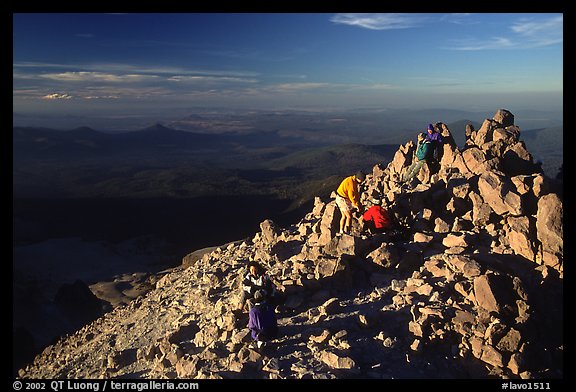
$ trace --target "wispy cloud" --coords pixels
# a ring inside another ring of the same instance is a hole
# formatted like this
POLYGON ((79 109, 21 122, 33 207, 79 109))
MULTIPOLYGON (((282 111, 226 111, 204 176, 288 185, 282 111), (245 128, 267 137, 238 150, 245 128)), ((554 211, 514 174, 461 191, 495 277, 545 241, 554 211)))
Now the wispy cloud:
POLYGON ((441 14, 429 13, 425 14, 419 13, 344 13, 334 15, 330 20, 335 23, 360 27, 373 30, 389 30, 415 28, 436 23, 446 23, 458 25, 468 25, 480 23, 473 18, 474 14, 468 13, 455 13, 441 14))
POLYGON ((362 14, 358 13, 344 13, 334 15, 330 20, 335 23, 361 27, 364 28, 374 30, 387 30, 413 28, 418 26, 425 21, 430 20, 428 16, 421 14, 391 13, 383 13, 379 14, 371 13, 362 14))
POLYGON ((103 85, 99 86, 91 85, 87 86, 83 85, 73 86, 39 86, 32 88, 17 88, 13 90, 13 98, 29 100, 73 100, 77 101, 82 100, 108 100, 115 99, 137 100, 157 98, 162 98, 172 96, 182 95, 182 93, 162 86, 155 86, 116 84, 118 85, 103 85), (56 90, 60 92, 53 92, 56 90))
POLYGON ((471 82, 468 78, 450 77, 424 76, 415 76, 407 79, 410 85, 417 86, 418 89, 425 88, 437 88, 441 87, 460 88, 465 88, 467 89, 473 86, 484 85, 491 84, 492 85, 497 83, 493 81, 481 81, 476 78, 471 82))
POLYGON ((274 84, 266 86, 262 86, 258 89, 251 89, 252 93, 261 93, 284 94, 288 95, 306 93, 340 93, 350 91, 364 91, 391 90, 397 88, 396 86, 390 84, 380 83, 359 84, 355 83, 346 84, 342 83, 310 82, 300 83, 302 82, 296 82, 294 83, 286 83, 274 84))
POLYGON ((518 34, 518 35, 526 40, 526 42, 534 46, 546 46, 561 43, 563 40, 563 14, 555 17, 540 21, 526 20, 521 20, 513 24, 512 31, 518 34))
POLYGON ((168 81, 173 82, 196 83, 253 83, 257 83, 259 80, 252 78, 245 78, 225 76, 212 76, 196 75, 192 76, 182 75, 175 75, 167 78, 168 81))
POLYGON ((529 19, 524 18, 513 23, 509 28, 509 33, 505 35, 495 36, 489 39, 481 39, 471 38, 454 41, 454 44, 445 49, 468 51, 495 50, 504 49, 525 49, 543 47, 563 43, 563 16, 561 15, 541 20, 529 19))
MULTIPOLYGON (((450 45, 444 45, 444 49, 464 51, 473 51, 507 49, 522 49, 543 47, 563 43, 563 15, 554 15, 545 18, 525 17, 512 23, 500 34, 495 34, 489 38, 481 38, 473 37, 454 39, 450 45)), ((376 14, 347 13, 333 15, 330 20, 334 23, 359 27, 372 30, 390 30, 414 28, 437 23, 441 23, 457 25, 477 25, 481 23, 475 18, 475 14, 460 13, 444 14, 390 13, 376 14)), ((485 33, 491 26, 486 26, 485 33)))
MULTIPOLYGON (((164 66, 152 66, 154 67, 117 63, 70 64, 47 63, 39 62, 18 62, 13 64, 13 69, 22 71, 17 74, 21 77, 25 77, 24 70, 28 70, 28 78, 32 75, 47 75, 42 73, 46 70, 51 69, 58 69, 64 71, 61 74, 69 74, 68 76, 75 74, 82 74, 86 77, 91 73, 95 75, 102 74, 116 74, 166 76, 191 75, 208 76, 241 77, 255 77, 259 75, 257 72, 241 71, 204 69, 164 66), (75 71, 66 71, 70 69, 75 71)), ((52 72, 50 75, 59 75, 52 72)))
POLYGON ((445 49, 462 51, 472 51, 491 50, 508 49, 513 48, 519 46, 511 38, 507 37, 493 37, 488 40, 479 40, 474 38, 462 39, 455 41, 453 46, 444 47, 445 49))
POLYGON ((259 90, 257 73, 231 70, 199 69, 158 65, 151 67, 117 63, 83 64, 62 64, 33 62, 13 63, 13 96, 22 99, 43 99, 47 100, 70 99, 80 100, 85 99, 123 99, 132 100, 173 98, 188 96, 229 94, 233 91, 240 95, 249 90, 242 86, 255 85, 259 90))
POLYGON ((168 96, 179 94, 185 94, 187 90, 193 89, 203 91, 213 88, 226 89, 240 89, 242 85, 252 85, 260 82, 256 77, 259 73, 242 71, 199 69, 163 66, 146 67, 118 63, 102 64, 77 65, 46 63, 15 63, 13 66, 14 96, 41 99, 55 91, 70 91, 76 99, 111 99, 135 97, 140 98, 168 96), (24 93, 22 89, 32 87, 35 81, 35 93, 24 93), (103 90, 95 92, 99 87, 103 90))
POLYGON ((119 99, 121 98, 117 95, 106 95, 102 96, 92 95, 87 95, 89 96, 84 96, 83 99, 93 100, 100 99, 119 99))
POLYGON ((97 72, 88 72, 83 71, 79 72, 70 72, 47 74, 40 75, 43 78, 60 81, 77 82, 110 82, 114 83, 121 82, 139 82, 156 78, 154 75, 130 74, 126 74, 122 75, 97 72))

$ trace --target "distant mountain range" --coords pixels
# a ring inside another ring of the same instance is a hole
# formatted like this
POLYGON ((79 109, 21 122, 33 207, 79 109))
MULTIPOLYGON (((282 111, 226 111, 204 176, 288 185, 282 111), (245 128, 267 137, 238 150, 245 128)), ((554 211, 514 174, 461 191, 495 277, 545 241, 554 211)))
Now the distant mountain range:
MULTIPOLYGON (((247 134, 228 133, 206 134, 183 131, 158 125, 138 131, 117 133, 105 133, 86 128, 62 131, 39 128, 13 128, 14 192, 16 196, 39 197, 49 195, 56 197, 114 197, 175 197, 179 194, 190 197, 212 194, 262 194, 262 190, 231 188, 230 184, 249 176, 258 184, 265 178, 272 179, 282 170, 292 170, 290 176, 297 178, 295 169, 305 169, 296 161, 290 163, 290 156, 297 152, 317 148, 327 148, 326 143, 313 142, 297 138, 280 136, 277 132, 254 132, 247 134), (215 188, 207 190, 211 183, 215 188), (260 172, 260 178, 254 176, 260 172)), ((313 171, 316 175, 335 174, 334 167, 340 167, 337 155, 331 165, 318 161, 313 171), (322 173, 324 167, 328 172, 322 173)), ((358 154, 357 161, 351 162, 353 171, 363 161, 368 168, 372 161, 366 162, 366 154, 358 154)), ((380 160, 387 158, 379 155, 380 160)))
POLYGON ((138 131, 109 133, 101 132, 88 128, 79 128, 67 131, 61 131, 39 128, 31 128, 15 127, 13 133, 13 150, 15 159, 72 158, 83 159, 95 157, 100 158, 112 158, 136 154, 142 156, 166 153, 173 154, 194 152, 199 153, 208 153, 215 156, 221 153, 228 153, 242 146, 250 145, 252 149, 267 146, 300 143, 289 138, 282 138, 273 132, 259 132, 248 135, 239 135, 234 133, 218 134, 196 133, 173 129, 158 124, 138 131))
MULTIPOLYGON (((325 119, 320 118, 317 124, 308 128, 288 129, 281 123, 267 131, 257 128, 240 132, 205 133, 174 129, 158 124, 138 131, 104 132, 85 127, 66 131, 32 127, 13 127, 14 196, 97 197, 119 195, 124 197, 175 196, 179 194, 189 196, 205 195, 211 192, 228 192, 220 185, 233 183, 235 178, 258 182, 282 178, 283 183, 288 177, 301 182, 303 178, 316 180, 335 175, 341 176, 361 168, 370 168, 376 163, 387 163, 398 145, 417 135, 406 135, 406 129, 387 132, 387 136, 380 133, 373 140, 393 140, 389 143, 364 143, 350 142, 351 137, 339 138, 350 125, 339 124, 326 128, 325 119), (216 178, 220 180, 212 190, 203 189, 216 178), (146 185, 146 177, 152 187, 146 185), (193 191, 189 185, 195 183, 193 191)), ((557 126, 522 131, 521 137, 536 160, 542 161, 545 172, 554 177, 563 161, 563 126, 557 126)), ((464 119, 447 123, 459 147, 463 146, 466 124, 472 124, 476 130, 481 126, 480 122, 464 119)), ((367 130, 360 127, 358 132, 348 132, 365 141, 367 130)), ((277 115, 269 114, 275 121, 285 117, 285 113, 277 115)), ((425 111, 417 116, 432 116, 433 111, 425 111)), ((250 194, 254 189, 243 189, 250 194)))

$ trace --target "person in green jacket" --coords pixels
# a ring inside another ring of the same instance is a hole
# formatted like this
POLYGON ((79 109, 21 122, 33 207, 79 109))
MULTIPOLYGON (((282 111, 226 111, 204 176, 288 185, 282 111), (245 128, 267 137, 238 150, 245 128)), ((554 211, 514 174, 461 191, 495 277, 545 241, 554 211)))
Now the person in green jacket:
POLYGON ((432 155, 434 151, 434 145, 427 139, 425 133, 420 133, 418 136, 418 143, 415 160, 412 163, 408 168, 404 176, 403 181, 405 183, 407 183, 413 179, 419 172, 424 163, 432 158, 432 155))

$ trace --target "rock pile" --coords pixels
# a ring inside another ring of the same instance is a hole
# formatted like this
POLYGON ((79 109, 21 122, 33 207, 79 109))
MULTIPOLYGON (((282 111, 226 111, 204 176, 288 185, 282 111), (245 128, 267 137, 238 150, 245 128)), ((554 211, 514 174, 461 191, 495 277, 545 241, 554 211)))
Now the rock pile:
POLYGON ((299 223, 283 229, 267 219, 253 238, 228 244, 199 256, 185 258, 185 264, 158 277, 155 289, 116 309, 48 348, 18 374, 22 378, 101 378, 105 377, 172 378, 562 378, 562 308, 563 266, 562 195, 554 182, 543 175, 526 150, 511 113, 500 109, 492 119, 487 119, 477 131, 468 126, 466 145, 459 150, 444 123, 435 124, 446 140, 437 167, 425 164, 413 183, 404 186, 398 180, 414 158, 415 144, 411 141, 401 146, 390 164, 375 166, 365 182, 362 201, 379 195, 398 225, 396 232, 364 237, 356 225, 352 235, 336 236, 340 215, 334 201, 316 198, 313 208, 299 223), (286 299, 279 314, 280 338, 260 351, 250 346, 246 314, 235 313, 240 297, 240 283, 249 258, 261 262, 286 299))

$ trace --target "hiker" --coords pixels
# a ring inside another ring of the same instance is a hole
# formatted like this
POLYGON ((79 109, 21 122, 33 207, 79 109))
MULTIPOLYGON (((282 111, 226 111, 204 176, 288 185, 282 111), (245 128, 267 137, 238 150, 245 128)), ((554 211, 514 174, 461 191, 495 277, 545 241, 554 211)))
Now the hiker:
POLYGON ((273 307, 267 302, 266 297, 262 290, 257 290, 254 294, 254 306, 250 309, 249 316, 248 327, 251 333, 252 338, 259 348, 266 342, 275 339, 278 333, 277 318, 273 307))
POLYGON ((370 234, 383 233, 384 231, 392 228, 392 223, 388 213, 386 209, 381 206, 381 200, 378 198, 373 198, 371 201, 372 205, 369 209, 365 211, 362 217, 364 222, 364 229, 368 231, 370 234))
POLYGON ((436 130, 433 124, 428 124, 426 136, 426 140, 432 143, 433 149, 433 153, 431 157, 438 162, 441 158, 441 152, 440 148, 444 141, 442 135, 438 132, 436 130))
POLYGON ((433 144, 426 139, 426 134, 420 133, 418 136, 418 142, 414 161, 412 163, 408 168, 404 175, 403 182, 406 184, 412 180, 419 172, 424 163, 428 161, 432 158, 433 150, 433 144))
POLYGON ((338 187, 336 193, 336 203, 340 210, 342 216, 340 220, 339 230, 338 234, 349 233, 351 229, 352 219, 352 212, 353 208, 357 208, 361 212, 363 212, 360 202, 360 198, 359 185, 365 180, 366 176, 362 171, 358 171, 356 174, 345 178, 338 187))
POLYGON ((248 270, 242 282, 242 294, 240 303, 238 310, 242 311, 247 303, 248 305, 248 311, 254 306, 254 296, 256 292, 260 290, 270 304, 276 299, 276 289, 274 284, 261 265, 255 261, 250 261, 248 265, 248 270))

